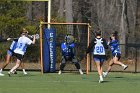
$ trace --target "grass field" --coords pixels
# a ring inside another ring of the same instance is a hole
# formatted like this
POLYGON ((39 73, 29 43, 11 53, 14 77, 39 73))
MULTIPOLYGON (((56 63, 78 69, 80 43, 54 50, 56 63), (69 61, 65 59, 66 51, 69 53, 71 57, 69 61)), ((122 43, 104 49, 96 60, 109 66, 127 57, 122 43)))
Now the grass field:
MULTIPOLYGON (((52 73, 41 75, 40 72, 28 72, 28 75, 23 75, 22 72, 18 72, 18 74, 17 75, 13 75, 10 77, 7 75, 3 76, 5 77, 0 77, 0 93, 140 93, 140 73, 135 74, 131 73, 116 73, 114 72, 110 73, 108 77, 104 78, 105 82, 103 83, 98 83, 98 76, 96 72, 93 73, 93 72, 88 75, 80 75, 76 73, 64 73, 61 75, 56 74, 58 73, 52 73)), ((6 75, 6 72, 5 73, 6 75)))

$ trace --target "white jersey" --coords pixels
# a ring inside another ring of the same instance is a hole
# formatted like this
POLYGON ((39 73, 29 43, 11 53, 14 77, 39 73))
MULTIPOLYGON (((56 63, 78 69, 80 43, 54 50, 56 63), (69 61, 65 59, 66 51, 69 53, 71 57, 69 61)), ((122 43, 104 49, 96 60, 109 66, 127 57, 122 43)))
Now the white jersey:
POLYGON ((29 37, 23 36, 19 38, 17 43, 16 50, 15 48, 14 52, 19 54, 24 55, 26 51, 27 45, 30 45, 33 41, 28 38, 29 37))
POLYGON ((105 49, 102 43, 103 42, 101 37, 100 39, 94 38, 96 39, 95 43, 96 42, 93 53, 95 55, 105 55, 105 49))

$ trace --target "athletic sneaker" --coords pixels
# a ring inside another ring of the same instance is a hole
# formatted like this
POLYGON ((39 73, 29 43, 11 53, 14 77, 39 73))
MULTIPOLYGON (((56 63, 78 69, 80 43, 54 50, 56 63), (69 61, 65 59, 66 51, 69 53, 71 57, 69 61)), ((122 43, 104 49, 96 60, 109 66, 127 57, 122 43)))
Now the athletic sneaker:
POLYGON ((10 78, 11 76, 12 72, 9 71, 8 74, 10 78))
POLYGON ((100 80, 99 78, 99 83, 102 83, 103 81, 104 80, 100 80))
POLYGON ((2 69, 0 69, 0 76, 4 76, 4 74, 2 74, 2 69))
POLYGON ((23 74, 25 75, 29 74, 27 72, 23 71, 23 74))
POLYGON ((79 69, 80 74, 83 75, 83 73, 81 69, 79 69))
POLYGON ((62 72, 61 69, 58 73, 59 75, 63 73, 62 72))
POLYGON ((124 68, 123 69, 125 70, 129 67, 126 65, 122 67, 124 68))
POLYGON ((107 72, 103 72, 103 77, 106 77, 108 73, 107 72))
POLYGON ((0 76, 4 76, 4 74, 0 73, 0 76))

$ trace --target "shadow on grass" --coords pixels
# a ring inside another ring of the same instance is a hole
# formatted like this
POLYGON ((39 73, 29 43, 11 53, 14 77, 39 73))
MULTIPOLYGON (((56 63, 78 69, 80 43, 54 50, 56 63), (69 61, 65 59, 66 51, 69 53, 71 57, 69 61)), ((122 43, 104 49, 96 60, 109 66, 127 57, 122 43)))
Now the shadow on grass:
POLYGON ((38 75, 30 74, 25 75, 23 74, 12 74, 9 76, 7 77, 34 77, 38 75))
POLYGON ((103 81, 103 83, 107 83, 112 81, 103 81))
POLYGON ((39 75, 29 74, 25 75, 23 74, 19 74, 18 77, 32 77, 37 76, 39 75))
POLYGON ((118 76, 116 77, 114 78, 123 78, 125 77, 118 76))

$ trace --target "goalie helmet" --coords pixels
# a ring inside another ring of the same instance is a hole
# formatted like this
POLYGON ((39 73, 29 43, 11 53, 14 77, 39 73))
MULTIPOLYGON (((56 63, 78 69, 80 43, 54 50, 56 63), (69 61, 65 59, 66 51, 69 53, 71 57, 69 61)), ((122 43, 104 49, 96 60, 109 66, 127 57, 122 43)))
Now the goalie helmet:
POLYGON ((65 38, 65 42, 69 44, 74 42, 74 37, 71 35, 66 35, 65 38))

